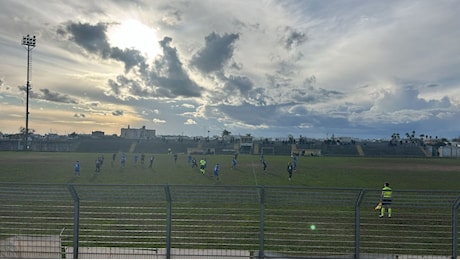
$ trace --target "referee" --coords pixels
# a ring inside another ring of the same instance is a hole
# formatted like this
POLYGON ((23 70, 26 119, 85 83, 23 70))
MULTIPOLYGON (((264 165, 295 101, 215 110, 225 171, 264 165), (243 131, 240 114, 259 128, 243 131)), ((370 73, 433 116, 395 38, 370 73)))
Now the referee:
POLYGON ((388 209, 388 217, 391 218, 392 214, 392 210, 391 206, 392 200, 392 190, 388 182, 385 182, 384 184, 384 188, 383 186, 380 200, 381 198, 382 205, 381 212, 379 216, 380 218, 384 217, 386 209, 388 209))

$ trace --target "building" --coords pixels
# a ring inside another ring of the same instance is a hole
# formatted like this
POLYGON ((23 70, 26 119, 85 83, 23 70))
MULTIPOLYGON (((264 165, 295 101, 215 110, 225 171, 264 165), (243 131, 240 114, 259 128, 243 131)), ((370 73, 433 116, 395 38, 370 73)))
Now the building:
POLYGON ((104 137, 105 133, 102 131, 92 131, 92 132, 91 136, 94 137, 104 137))
POLYGON ((120 137, 122 138, 129 139, 140 139, 147 140, 152 139, 156 137, 156 130, 150 130, 145 128, 147 127, 143 126, 141 126, 143 127, 138 129, 134 128, 131 128, 128 124, 128 128, 121 128, 121 133, 120 137))
POLYGON ((242 153, 247 154, 251 154, 254 152, 253 149, 253 137, 249 135, 245 135, 247 136, 240 136, 240 147, 239 152, 242 153))

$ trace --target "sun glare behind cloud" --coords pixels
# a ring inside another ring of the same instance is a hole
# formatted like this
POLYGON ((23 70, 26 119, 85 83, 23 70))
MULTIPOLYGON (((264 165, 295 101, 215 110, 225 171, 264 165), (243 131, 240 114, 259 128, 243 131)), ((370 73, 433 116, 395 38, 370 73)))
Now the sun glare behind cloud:
POLYGON ((137 20, 126 20, 120 24, 113 27, 108 33, 109 41, 112 46, 117 47, 123 49, 128 48, 132 48, 137 50, 148 57, 148 59, 154 59, 159 53, 159 45, 157 35, 157 31, 153 28, 146 25, 137 20))

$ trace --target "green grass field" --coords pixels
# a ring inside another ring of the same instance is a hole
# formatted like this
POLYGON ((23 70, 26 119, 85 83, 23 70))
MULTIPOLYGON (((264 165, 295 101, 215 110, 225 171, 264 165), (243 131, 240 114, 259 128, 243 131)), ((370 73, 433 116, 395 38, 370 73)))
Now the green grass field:
MULTIPOLYGON (((232 155, 210 155, 206 156, 208 163, 206 174, 202 176, 198 168, 193 168, 188 164, 186 155, 180 154, 176 164, 172 155, 166 154, 156 154, 152 169, 148 167, 150 154, 146 154, 145 166, 141 166, 140 159, 136 165, 134 161, 134 154, 127 154, 126 166, 122 168, 120 162, 121 154, 117 154, 116 160, 112 162, 112 154, 72 153, 9 152, 8 152, 0 152, 0 163, 1 167, 0 182, 39 183, 115 184, 179 184, 202 185, 257 185, 274 186, 297 185, 311 187, 337 187, 379 189, 384 181, 388 181, 394 189, 421 189, 456 190, 460 181, 460 161, 453 159, 427 158, 379 158, 357 157, 298 157, 297 171, 293 172, 293 178, 289 182, 286 168, 287 163, 293 159, 288 156, 264 156, 269 166, 264 174, 259 155, 239 155, 236 169, 231 169, 232 155), (105 158, 101 171, 98 175, 95 171, 95 160, 102 154, 105 158), (73 167, 76 160, 80 160, 81 168, 81 177, 74 177, 73 167), (213 168, 216 163, 220 163, 220 181, 211 176, 213 168)), ((203 156, 194 156, 199 161, 203 156)))
MULTIPOLYGON (((188 164, 186 155, 180 154, 176 164, 172 155, 156 153, 152 169, 148 167, 150 154, 146 154, 145 166, 134 164, 133 154, 128 154, 125 168, 120 167, 120 153, 112 165, 112 154, 11 152, 0 152, 0 182, 6 183, 97 184, 147 184, 232 185, 236 192, 226 187, 214 187, 206 194, 198 186, 175 187, 176 195, 202 192, 210 197, 209 202, 180 196, 173 203, 173 228, 174 248, 220 248, 252 250, 258 242, 259 222, 259 206, 256 200, 248 204, 240 197, 242 188, 235 185, 252 186, 256 185, 273 186, 272 195, 278 187, 282 189, 265 207, 265 250, 301 256, 322 256, 334 254, 352 253, 354 245, 354 195, 345 204, 341 202, 347 192, 337 196, 338 191, 321 193, 321 189, 299 189, 293 193, 283 187, 298 186, 321 188, 365 188, 371 190, 364 199, 360 215, 361 227, 361 253, 435 255, 448 255, 451 247, 451 206, 446 204, 453 198, 438 197, 435 205, 422 196, 426 193, 409 192, 401 194, 392 219, 379 219, 373 208, 378 199, 379 191, 384 181, 389 181, 394 190, 450 190, 454 197, 460 181, 460 161, 453 159, 427 158, 313 157, 299 157, 297 170, 289 182, 286 166, 292 158, 288 156, 265 156, 268 166, 267 172, 263 172, 259 155, 239 155, 236 169, 231 169, 232 155, 207 155, 208 167, 205 175, 188 164), (95 173, 95 160, 102 155, 106 158, 99 174, 95 173), (74 177, 74 164, 77 159, 81 162, 81 177, 74 177), (220 164, 220 181, 212 177, 212 170, 216 163, 220 164), (295 203, 290 204, 282 198, 276 196, 286 196, 295 203), (309 227, 313 222, 316 226, 314 231, 309 227), (406 203, 412 199, 421 202, 406 203), (382 234, 382 224, 387 232, 382 234), (216 204, 214 198, 222 202, 216 204), (425 214, 413 214, 419 211, 425 214)), ((112 247, 163 247, 165 234, 165 200, 151 201, 152 194, 163 193, 163 188, 138 186, 136 192, 132 194, 123 187, 97 186, 98 194, 110 194, 107 200, 83 200, 80 227, 81 245, 91 247, 103 246, 112 247), (119 202, 119 190, 128 194, 125 200, 119 202), (132 202, 130 196, 137 198, 132 202)), ((67 205, 68 199, 62 202, 46 204, 18 200, 5 207, 13 215, 24 210, 18 217, 10 217, 10 222, 0 223, 0 227, 14 234, 19 230, 26 233, 59 232, 64 224, 60 217, 67 220, 68 233, 72 228, 72 208, 67 212, 54 211, 60 204, 67 205), (53 224, 48 218, 48 213, 56 220, 53 224), (23 221, 30 217, 34 222, 23 221), (37 211, 41 222, 37 221, 37 211)), ((81 194, 93 192, 94 186, 78 188, 81 194)), ((73 236, 67 233, 64 244, 71 245, 73 236)), ((33 201, 42 199, 33 196, 28 198, 33 201)), ((203 157, 196 156, 197 161, 203 157)))

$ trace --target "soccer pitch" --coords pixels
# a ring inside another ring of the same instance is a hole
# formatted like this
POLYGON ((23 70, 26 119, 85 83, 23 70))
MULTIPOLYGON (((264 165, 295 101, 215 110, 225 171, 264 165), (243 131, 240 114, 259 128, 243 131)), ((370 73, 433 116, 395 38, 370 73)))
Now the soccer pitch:
POLYGON ((207 161, 206 173, 202 175, 198 168, 193 168, 189 162, 186 154, 179 154, 176 162, 172 154, 153 154, 154 158, 153 165, 149 167, 151 154, 145 154, 145 163, 141 163, 141 154, 126 153, 126 165, 122 167, 120 161, 122 153, 117 153, 114 160, 111 154, 85 153, 6 152, 0 152, 0 162, 2 169, 0 176, 0 182, 37 183, 113 184, 178 184, 201 185, 241 185, 334 187, 380 189, 383 182, 388 181, 394 189, 417 189, 456 190, 460 181, 460 162, 455 159, 427 158, 384 158, 362 157, 298 157, 297 168, 293 173, 292 180, 288 180, 287 164, 293 160, 290 156, 278 156, 264 155, 268 166, 265 173, 259 155, 251 155, 239 154, 236 167, 232 169, 232 155, 196 155, 192 156, 198 161, 204 157, 207 161), (81 177, 74 177, 74 164, 78 160, 81 166, 81 177), (104 156, 104 162, 99 173, 96 172, 96 158, 104 156), (220 166, 218 181, 213 175, 213 169, 217 162, 220 166), (135 155, 139 156, 137 163, 133 160, 135 155))
POLYGON ((275 252, 291 256, 315 256, 352 255, 355 249, 356 221, 359 220, 360 253, 365 257, 370 253, 388 257, 399 255, 408 256, 449 255, 452 247, 452 204, 458 196, 459 161, 454 159, 424 158, 319 157, 299 157, 292 181, 288 181, 287 164, 293 160, 290 156, 265 156, 268 166, 266 173, 258 155, 239 155, 236 168, 232 169, 232 155, 195 156, 196 161, 205 158, 208 163, 205 175, 188 163, 187 155, 179 154, 176 162, 172 154, 154 154, 153 166, 149 167, 151 154, 146 154, 144 164, 140 161, 140 153, 136 164, 132 153, 126 153, 126 165, 122 167, 119 153, 112 161, 112 154, 77 153, 0 152, 1 175, 0 181, 5 189, 3 212, 8 212, 2 227, 5 233, 16 235, 17 229, 26 234, 55 234, 67 227, 62 245, 71 247, 74 238, 71 232, 74 219, 74 208, 68 206, 70 195, 66 184, 71 183, 82 197, 80 208, 80 247, 92 249, 125 247, 135 249, 165 248, 166 220, 170 220, 172 232, 169 236, 174 242, 171 246, 183 253, 190 249, 196 250, 225 249, 256 252, 262 236, 265 253, 275 252), (379 219, 373 208, 378 200, 382 185, 387 180, 398 195, 393 219, 379 219), (81 176, 74 177, 74 164, 77 159, 81 164, 81 176), (105 159, 100 172, 96 172, 96 159, 103 155, 105 159), (215 163, 220 165, 219 181, 212 175, 215 163), (169 212, 166 206, 170 192, 175 196, 169 212), (355 203, 361 192, 362 196, 358 215, 355 203), (22 188, 32 187, 32 191, 21 193, 22 188), (59 184, 65 185, 39 185, 40 183, 59 184), (14 193, 10 202, 9 188, 14 193), (130 187, 124 184, 143 184, 130 187), (263 232, 259 231, 263 222, 263 232), (413 214, 418 211, 424 214, 413 214))

